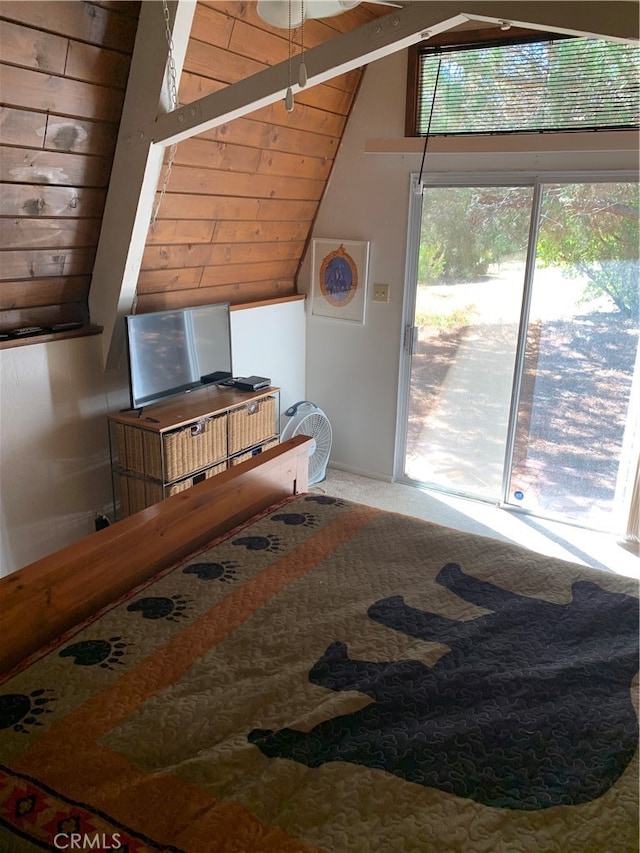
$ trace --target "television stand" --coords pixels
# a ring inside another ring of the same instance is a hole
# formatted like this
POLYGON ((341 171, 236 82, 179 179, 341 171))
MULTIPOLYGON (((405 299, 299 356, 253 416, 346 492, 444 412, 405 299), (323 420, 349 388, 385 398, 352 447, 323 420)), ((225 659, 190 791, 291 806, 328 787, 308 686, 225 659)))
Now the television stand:
POLYGON ((114 496, 117 517, 128 516, 167 497, 190 487, 279 443, 279 389, 271 387, 254 392, 242 392, 235 388, 208 385, 162 403, 108 416, 114 496))

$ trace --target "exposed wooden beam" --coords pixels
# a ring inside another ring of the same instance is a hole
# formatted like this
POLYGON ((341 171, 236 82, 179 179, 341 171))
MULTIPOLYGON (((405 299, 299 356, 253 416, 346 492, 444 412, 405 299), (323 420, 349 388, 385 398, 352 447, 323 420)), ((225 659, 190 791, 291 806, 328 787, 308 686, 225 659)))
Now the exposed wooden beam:
MULTIPOLYGON (((92 286, 90 303, 92 320, 105 328, 103 347, 107 366, 115 366, 122 350, 122 315, 131 311, 164 150, 171 145, 282 99, 289 82, 289 63, 285 61, 171 112, 156 109, 165 73, 167 54, 161 3, 143 3, 118 142, 92 286)), ((305 52, 309 86, 321 83, 473 19, 495 23, 507 22, 518 27, 574 35, 587 35, 628 42, 638 40, 637 2, 625 0, 532 0, 497 0, 439 0, 412 3, 305 52)), ((173 36, 177 74, 179 80, 196 0, 178 0, 173 36)))
MULTIPOLYGON (((505 21, 519 27, 575 35, 598 35, 617 40, 631 41, 637 29, 637 5, 631 2, 580 2, 569 0, 562 2, 493 2, 489 0, 445 0, 445 2, 416 2, 330 40, 304 53, 309 86, 316 85, 424 40, 427 33, 431 36, 437 35, 469 20, 479 20, 500 24, 505 21)), ((141 130, 141 139, 152 139, 154 143, 171 144, 218 126, 282 99, 288 86, 289 67, 286 61, 200 99, 183 108, 158 117, 151 125, 141 130)), ((295 93, 300 87, 295 82, 292 88, 295 93)))
POLYGON ((463 4, 470 9, 465 14, 470 21, 484 21, 497 24, 509 24, 527 29, 537 29, 575 36, 600 38, 623 43, 633 43, 639 40, 639 9, 637 0, 570 0, 563 2, 529 2, 529 0, 517 0, 504 4, 506 8, 502 15, 497 16, 490 11, 485 11, 483 2, 467 2, 463 4), (541 7, 534 10, 529 7, 541 7))
MULTIPOLYGON (((155 120, 159 112, 166 112, 172 105, 167 72, 169 52, 163 6, 162 2, 143 2, 141 8, 136 39, 95 262, 89 300, 91 320, 103 327, 103 359, 108 369, 117 367, 123 348, 123 316, 131 311, 164 154, 164 146, 152 146, 145 141, 140 146, 140 127, 155 120)), ((169 17, 176 74, 179 81, 196 5, 195 0, 172 0, 168 4, 169 17)))

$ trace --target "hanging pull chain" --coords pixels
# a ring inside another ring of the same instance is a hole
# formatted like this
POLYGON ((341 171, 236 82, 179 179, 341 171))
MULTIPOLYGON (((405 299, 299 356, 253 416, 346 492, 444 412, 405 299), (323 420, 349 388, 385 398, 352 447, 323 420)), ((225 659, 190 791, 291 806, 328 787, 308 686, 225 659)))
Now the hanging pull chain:
POLYGON ((304 29, 305 19, 305 2, 302 0, 301 7, 302 16, 301 27, 301 54, 299 70, 299 87, 304 88, 307 84, 307 71, 305 61, 304 29))
MULTIPOLYGON (((292 4, 293 0, 288 0, 288 87, 285 96, 285 107, 288 112, 292 112, 294 108, 294 99, 292 87, 292 66, 293 44, 292 9, 292 4)), ((300 63, 298 71, 298 82, 299 88, 304 88, 307 84, 307 72, 304 55, 305 54, 304 39, 305 5, 305 0, 300 0, 301 6, 301 46, 300 63)))
POLYGON ((285 108, 287 112, 292 112, 294 108, 294 101, 292 87, 292 42, 293 38, 292 23, 292 0, 288 0, 288 78, 289 84, 285 96, 285 108))
MULTIPOLYGON (((169 10, 167 0, 163 0, 163 11, 165 26, 165 31, 168 48, 168 64, 167 68, 169 80, 170 111, 176 110, 178 106, 177 87, 177 74, 174 55, 174 45, 171 32, 169 10)), ((169 149, 167 162, 163 179, 157 203, 151 219, 151 228, 155 229, 160 208, 164 199, 168 185, 177 148, 177 143, 172 143, 169 149)))

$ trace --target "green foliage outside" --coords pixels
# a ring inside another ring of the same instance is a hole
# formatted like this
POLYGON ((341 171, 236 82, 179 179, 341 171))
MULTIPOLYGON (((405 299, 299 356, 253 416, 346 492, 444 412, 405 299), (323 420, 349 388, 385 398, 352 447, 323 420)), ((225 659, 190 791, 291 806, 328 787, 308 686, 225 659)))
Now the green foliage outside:
POLYGON ((439 333, 444 333, 468 326, 476 313, 475 306, 471 304, 447 313, 443 313, 433 314, 417 311, 415 315, 415 324, 422 328, 426 328, 439 333))
MULTIPOLYGON (((640 73, 640 51, 637 46, 589 39, 567 39, 549 43, 543 42, 448 52, 423 57, 422 130, 426 129, 439 64, 440 68, 431 134, 473 133, 565 127, 580 129, 584 126, 638 126, 637 80, 640 73)), ((637 185, 623 182, 545 185, 536 253, 538 265, 561 268, 566 276, 586 279, 584 301, 607 295, 623 317, 640 323, 640 286, 638 276, 639 214, 637 185)), ((528 241, 533 193, 532 187, 440 187, 427 189, 424 200, 418 270, 418 283, 473 281, 487 274, 491 266, 512 257, 524 258, 528 241)))
POLYGON ((419 133, 426 133, 437 76, 438 82, 430 132, 436 134, 513 132, 637 126, 639 121, 637 82, 640 71, 640 51, 636 45, 584 38, 499 45, 431 54, 427 50, 421 58, 420 110, 419 133))
MULTIPOLYGON (((640 321, 639 247, 640 243, 638 189, 637 184, 616 182, 612 183, 551 185, 544 186, 537 246, 537 264, 547 267, 560 267, 568 277, 583 277, 587 282, 583 296, 585 301, 607 294, 625 319, 640 321)), ((473 281, 487 274, 491 265, 515 256, 524 258, 528 239, 533 191, 532 187, 440 187, 428 189, 424 200, 418 268, 418 283, 473 281)))
POLYGON ((584 301, 607 294, 625 319, 640 321, 639 249, 640 245, 638 185, 629 183, 601 183, 550 186, 545 193, 541 213, 541 221, 537 245, 537 259, 542 266, 560 266, 568 277, 586 277, 587 283, 583 297, 584 301))
POLYGON ((471 281, 487 274, 490 265, 515 254, 523 254, 526 250, 533 190, 529 187, 444 187, 428 189, 424 200, 418 268, 418 281, 422 283, 438 281, 471 281))

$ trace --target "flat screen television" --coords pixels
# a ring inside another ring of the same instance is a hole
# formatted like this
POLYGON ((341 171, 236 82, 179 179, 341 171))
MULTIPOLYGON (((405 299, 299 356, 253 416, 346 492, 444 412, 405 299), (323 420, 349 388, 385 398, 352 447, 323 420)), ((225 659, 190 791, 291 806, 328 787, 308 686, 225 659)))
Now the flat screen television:
POLYGON ((207 384, 216 384, 232 378, 232 356, 229 302, 196 307, 125 316, 129 371, 131 408, 137 409, 178 394, 188 392, 207 384))

